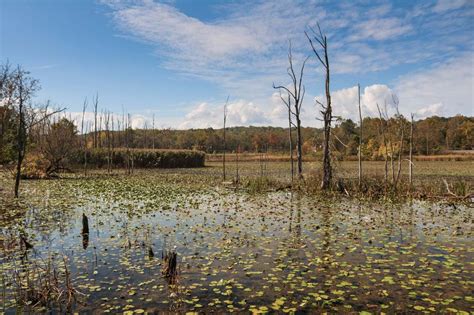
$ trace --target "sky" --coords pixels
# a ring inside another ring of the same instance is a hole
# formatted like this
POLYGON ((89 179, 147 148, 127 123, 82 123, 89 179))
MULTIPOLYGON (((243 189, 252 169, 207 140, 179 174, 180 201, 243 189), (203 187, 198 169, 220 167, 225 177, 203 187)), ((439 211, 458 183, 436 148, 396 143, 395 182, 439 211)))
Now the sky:
POLYGON ((228 95, 228 126, 287 126, 286 109, 273 85, 289 85, 287 48, 291 40, 296 69, 309 56, 303 79, 306 92, 303 105, 302 122, 304 126, 319 126, 319 109, 314 100, 324 101, 324 72, 314 55, 304 33, 319 24, 328 39, 329 60, 332 73, 331 82, 332 104, 335 115, 358 120, 358 99, 357 84, 361 85, 361 101, 364 116, 377 116, 377 105, 387 104, 388 111, 394 114, 395 108, 392 95, 396 95, 400 112, 405 115, 414 113, 418 119, 433 115, 448 116, 459 114, 474 116, 474 1, 464 0, 385 1, 253 0, 227 1, 204 0, 0 0, 0 61, 21 65, 40 81, 42 87, 34 100, 39 103, 49 100, 57 107, 65 107, 73 119, 80 117, 84 100, 88 101, 88 112, 92 110, 91 99, 98 93, 100 108, 113 112, 119 117, 123 111, 130 113, 134 128, 151 127, 154 116, 156 128, 222 128, 223 107, 228 95))

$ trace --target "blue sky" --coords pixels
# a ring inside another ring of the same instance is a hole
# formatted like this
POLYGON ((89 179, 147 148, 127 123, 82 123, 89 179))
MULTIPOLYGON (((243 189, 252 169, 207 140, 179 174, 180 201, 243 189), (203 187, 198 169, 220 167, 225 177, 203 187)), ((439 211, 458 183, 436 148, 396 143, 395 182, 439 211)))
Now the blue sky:
MULTIPOLYGON (((0 60, 22 65, 40 80, 42 88, 37 97, 38 102, 49 99, 55 104, 66 107, 74 118, 81 109, 83 100, 99 92, 100 106, 119 114, 123 108, 133 114, 133 124, 139 128, 155 114, 157 126, 179 128, 219 126, 225 99, 230 94, 229 119, 231 125, 285 125, 285 110, 271 84, 289 84, 286 73, 288 41, 292 41, 296 63, 312 54, 303 32, 318 21, 329 38, 330 62, 333 70, 332 85, 334 111, 344 117, 355 118, 357 111, 357 83, 361 84, 364 115, 374 115, 377 103, 391 102, 391 94, 398 94, 400 110, 404 115, 414 111, 419 118, 434 114, 450 116, 458 113, 473 116, 474 2, 461 0, 405 1, 303 1, 281 0, 276 1, 106 0, 0 0, 0 60)), ((313 98, 321 98, 324 85, 321 68, 312 56, 305 73, 306 94, 303 123, 307 125, 317 125, 317 109, 313 98)))

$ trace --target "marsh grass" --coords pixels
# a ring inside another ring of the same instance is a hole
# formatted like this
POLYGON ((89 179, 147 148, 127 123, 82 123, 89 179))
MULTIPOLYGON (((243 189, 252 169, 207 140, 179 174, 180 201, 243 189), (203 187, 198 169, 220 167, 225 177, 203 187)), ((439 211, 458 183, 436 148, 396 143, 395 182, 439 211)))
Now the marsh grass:
POLYGON ((49 257, 45 262, 36 260, 29 263, 25 252, 20 266, 14 271, 12 279, 12 285, 15 293, 14 297, 18 306, 26 308, 36 309, 40 308, 51 309, 58 309, 62 312, 69 312, 78 299, 81 294, 73 285, 68 267, 67 258, 63 256, 62 265, 55 262, 53 258, 49 257))

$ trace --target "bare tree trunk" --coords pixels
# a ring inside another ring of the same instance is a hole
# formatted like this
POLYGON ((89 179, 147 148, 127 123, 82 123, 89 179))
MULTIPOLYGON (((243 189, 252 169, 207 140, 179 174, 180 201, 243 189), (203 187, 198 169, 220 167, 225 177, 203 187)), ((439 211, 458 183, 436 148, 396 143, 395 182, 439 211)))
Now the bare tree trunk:
POLYGON ((128 161, 128 174, 132 174, 133 172, 133 153, 130 149, 130 131, 131 122, 130 124, 131 118, 130 114, 127 114, 127 119, 126 138, 126 142, 128 161))
MULTIPOLYGON (((293 62, 291 40, 289 44, 288 58, 289 66, 287 71, 292 81, 292 86, 290 89, 285 86, 275 86, 273 83, 273 88, 279 90, 281 99, 287 107, 289 112, 290 138, 291 136, 291 113, 295 117, 296 123, 296 134, 297 164, 298 176, 299 180, 303 178, 302 169, 302 146, 301 123, 300 115, 301 113, 301 108, 305 93, 305 86, 302 84, 305 65, 309 57, 304 60, 301 66, 300 72, 298 76, 295 72, 293 62), (281 93, 283 89, 288 95, 287 100, 284 99, 281 93), (294 111, 290 108, 294 105, 294 111)), ((293 169, 293 162, 292 167, 293 169)))
POLYGON ((114 130, 115 132, 114 119, 114 115, 112 112, 112 118, 111 116, 112 121, 111 132, 111 168, 113 168, 113 159, 114 155, 115 141, 114 130))
POLYGON ((413 163, 412 159, 413 145, 413 121, 414 115, 412 112, 411 116, 410 129, 410 137, 409 156, 409 180, 410 186, 412 186, 413 180, 413 163))
POLYGON ((223 123, 223 146, 224 144, 223 153, 223 161, 222 159, 223 165, 223 181, 227 180, 226 179, 226 131, 227 111, 227 106, 229 99, 230 96, 228 96, 226 102, 224 106, 223 123))
MULTIPOLYGON (((401 167, 404 143, 404 120, 402 115, 400 115, 399 110, 399 103, 398 98, 394 95, 392 95, 394 106, 396 110, 396 116, 398 128, 399 140, 400 144, 398 154, 398 163, 397 174, 393 181, 394 187, 394 189, 396 189, 400 176, 401 171, 401 167)), ((392 151, 392 156, 394 153, 392 149, 392 151)))
POLYGON ((294 179, 294 172, 293 153, 292 132, 292 125, 291 116, 291 112, 292 111, 288 110, 288 117, 289 127, 288 131, 289 143, 290 156, 291 174, 291 183, 293 183, 294 179))
POLYGON ((330 147, 331 123, 333 119, 331 102, 330 87, 330 69, 328 51, 327 37, 323 34, 318 23, 318 33, 312 29, 313 39, 312 40, 306 31, 305 34, 309 41, 315 55, 325 70, 325 85, 326 103, 325 105, 318 101, 316 101, 322 108, 321 112, 323 116, 324 128, 323 157, 323 177, 321 185, 321 188, 326 190, 330 188, 332 179, 332 173, 330 147), (312 41, 319 43, 319 48, 322 49, 323 59, 312 41))
POLYGON ((403 121, 401 117, 399 117, 400 123, 400 145, 398 155, 398 162, 397 173, 394 184, 394 188, 396 188, 400 177, 402 160, 403 149, 404 139, 404 130, 403 121))
POLYGON ((86 177, 87 173, 87 136, 86 132, 84 128, 85 114, 87 107, 87 97, 84 101, 83 108, 82 117, 81 128, 81 132, 83 140, 83 148, 84 164, 83 169, 84 167, 84 174, 86 177))
POLYGON ((17 160, 15 181, 14 192, 15 198, 18 198, 19 194, 19 188, 21 177, 21 168, 24 157, 26 143, 26 135, 25 124, 24 109, 23 88, 21 83, 18 87, 19 91, 19 101, 18 105, 19 109, 19 121, 17 139, 17 160))
POLYGON ((152 148, 154 151, 155 147, 155 114, 153 114, 152 119, 152 148))
POLYGON ((142 148, 148 148, 148 126, 147 121, 145 121, 144 128, 144 137, 142 145, 142 148))
POLYGON ((236 181, 234 181, 238 184, 240 182, 239 173, 239 156, 240 144, 239 144, 236 149, 236 181))
POLYGON ((330 186, 332 178, 332 172, 330 152, 330 131, 331 127, 332 115, 331 99, 330 92, 330 73, 328 56, 327 49, 326 37, 324 37, 324 49, 326 72, 326 109, 324 115, 324 141, 323 164, 323 179, 321 187, 324 189, 328 189, 330 186))
POLYGON ((298 177, 301 179, 303 177, 302 172, 302 144, 301 125, 301 121, 299 118, 299 110, 297 113, 296 122, 297 142, 297 161, 298 177))
POLYGON ((385 188, 387 187, 388 179, 388 151, 386 139, 385 134, 385 130, 384 123, 385 121, 383 113, 378 104, 377 103, 377 108, 378 110, 380 123, 379 126, 379 132, 382 136, 382 141, 385 150, 384 157, 385 164, 384 165, 384 180, 385 188))
POLYGON ((98 136, 98 148, 102 148, 102 121, 104 114, 103 110, 101 110, 101 112, 99 116, 98 136))
POLYGON ((391 136, 390 139, 390 152, 390 162, 392 177, 392 184, 396 183, 395 182, 395 177, 394 160, 394 149, 393 140, 391 136))
POLYGON ((358 107, 359 111, 360 127, 359 139, 358 160, 359 171, 358 174, 358 182, 359 188, 361 187, 362 177, 362 153, 363 133, 363 123, 361 110, 361 106, 360 99, 361 99, 360 94, 360 84, 358 84, 358 107))
POLYGON ((93 147, 96 148, 98 147, 97 127, 97 123, 98 105, 98 94, 97 92, 95 99, 93 100, 94 108, 94 130, 93 147))
POLYGON ((111 146, 110 127, 110 112, 107 111, 105 114, 105 124, 107 143, 107 157, 108 155, 107 162, 107 171, 109 175, 111 172, 111 161, 112 157, 111 150, 111 146))

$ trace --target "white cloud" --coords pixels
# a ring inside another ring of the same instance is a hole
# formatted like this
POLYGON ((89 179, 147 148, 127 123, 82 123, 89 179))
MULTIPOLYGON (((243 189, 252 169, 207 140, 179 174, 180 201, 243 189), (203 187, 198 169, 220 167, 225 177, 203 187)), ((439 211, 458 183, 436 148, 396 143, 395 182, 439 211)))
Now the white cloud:
POLYGON ((465 5, 468 2, 465 0, 438 0, 434 7, 433 6, 433 11, 438 13, 451 10, 457 9, 465 5))
POLYGON ((379 40, 392 39, 395 37, 405 34, 412 30, 411 25, 404 23, 401 19, 395 18, 374 18, 360 23, 354 26, 358 33, 352 35, 351 40, 356 41, 356 40, 367 39, 379 40))
MULTIPOLYGON (((151 129, 152 125, 152 117, 139 114, 130 114, 130 126, 134 129, 141 129, 146 127, 151 129)), ((79 133, 81 131, 83 119, 83 112, 62 112, 56 115, 57 118, 66 118, 74 122, 77 127, 79 133)), ((124 116, 118 114, 110 113, 109 128, 117 130, 118 128, 123 129, 124 124, 127 124, 128 115, 124 116)), ((95 127, 95 120, 94 113, 87 110, 84 114, 84 131, 87 132, 93 131, 95 127)), ((105 115, 101 113, 98 113, 97 124, 97 130, 105 130, 106 126, 105 115)), ((155 124, 156 127, 161 126, 165 125, 156 119, 155 124)))
POLYGON ((395 93, 386 85, 380 84, 377 84, 365 87, 363 96, 361 101, 363 106, 366 110, 366 114, 369 116, 377 116, 378 114, 377 103, 380 108, 384 108, 385 104, 389 107, 393 104, 393 100, 392 95, 395 93))
MULTIPOLYGON (((387 85, 379 84, 375 84, 367 87, 361 87, 361 103, 362 115, 364 116, 378 117, 377 103, 383 109, 386 103, 388 111, 393 111, 393 101, 392 96, 394 93, 387 85)), ((334 115, 347 119, 349 118, 356 121, 359 121, 358 106, 358 86, 332 91, 331 96, 334 115)), ((318 99, 322 99, 321 95, 318 99)))
MULTIPOLYGON (((271 122, 260 108, 252 102, 247 102, 243 100, 237 100, 239 101, 229 103, 227 106, 227 119, 226 126, 261 125, 270 124, 271 122)), ((210 127, 217 128, 222 128, 223 124, 223 105, 211 105, 205 102, 199 104, 186 114, 185 120, 179 126, 180 129, 195 128, 206 128, 210 127)))
POLYGON ((470 53, 460 57, 450 60, 446 63, 416 74, 408 74, 400 77, 395 87, 395 91, 399 94, 401 108, 406 113, 438 104, 437 112, 442 110, 443 114, 451 116, 461 113, 470 115, 474 115, 474 54, 470 53))
POLYGON ((206 23, 182 13, 172 6, 164 3, 146 1, 139 5, 135 5, 123 8, 114 12, 114 18, 121 27, 136 36, 150 42, 163 44, 174 50, 178 51, 184 57, 198 62, 204 58, 212 58, 221 59, 225 57, 249 51, 260 51, 265 49, 265 42, 260 40, 258 32, 248 26, 230 21, 220 21, 216 23, 206 23))
POLYGON ((417 110, 416 111, 416 118, 418 119, 436 115, 440 116, 442 113, 442 104, 440 103, 435 103, 437 104, 432 104, 426 107, 421 108, 417 110))
MULTIPOLYGON (((464 1, 438 1, 436 5, 421 3, 407 9, 396 5, 384 4, 373 7, 351 2, 338 2, 331 4, 312 0, 304 1, 283 0, 277 1, 249 1, 227 4, 219 7, 218 17, 211 20, 201 20, 178 10, 173 4, 146 0, 103 0, 109 7, 114 21, 124 35, 150 44, 160 58, 162 66, 185 75, 213 82, 240 101, 229 105, 229 122, 235 125, 266 124, 286 125, 286 110, 280 99, 273 94, 272 83, 287 84, 287 40, 292 39, 295 63, 311 53, 303 32, 307 26, 319 21, 323 29, 328 32, 330 55, 334 83, 342 73, 362 75, 393 68, 397 65, 442 62, 467 50, 472 51, 473 38, 464 31, 472 17, 469 12, 457 17, 444 18, 446 14, 455 14, 454 10, 464 5, 464 1)), ((456 66, 454 59, 447 65, 413 75, 402 76, 395 84, 393 90, 385 84, 381 75, 380 83, 363 88, 362 95, 363 110, 365 115, 377 116, 376 104, 391 103, 391 94, 396 91, 400 99, 400 110, 405 114, 414 111, 453 113, 463 112, 472 107, 472 55, 470 61, 465 59, 462 66, 456 66), (439 103, 439 107, 432 106, 439 103)), ((222 106, 208 101, 194 106, 178 126, 182 128, 195 127, 220 127, 222 123, 222 106)), ((313 58, 308 64, 305 76, 307 95, 304 106, 305 112, 304 125, 315 125, 319 110, 312 102, 310 95, 317 95, 323 92, 322 70, 313 58)), ((332 92, 335 115, 357 119, 357 88, 351 87, 332 92)), ((146 117, 137 117, 136 124, 143 124, 146 117)), ((344 78, 349 82, 358 82, 353 78, 344 78)))
MULTIPOLYGON (((392 95, 397 95, 399 102, 399 109, 401 113, 408 117, 410 113, 416 113, 418 119, 434 115, 443 115, 452 116, 462 113, 469 115, 474 115, 474 62, 472 53, 461 57, 453 59, 436 67, 417 73, 400 76, 393 89, 383 84, 375 84, 364 88, 361 92, 361 102, 364 116, 378 116, 377 104, 382 107, 386 104, 393 115, 393 100, 392 95)), ((357 86, 354 87, 332 91, 332 100, 334 113, 345 118, 358 119, 358 99, 357 86)))

